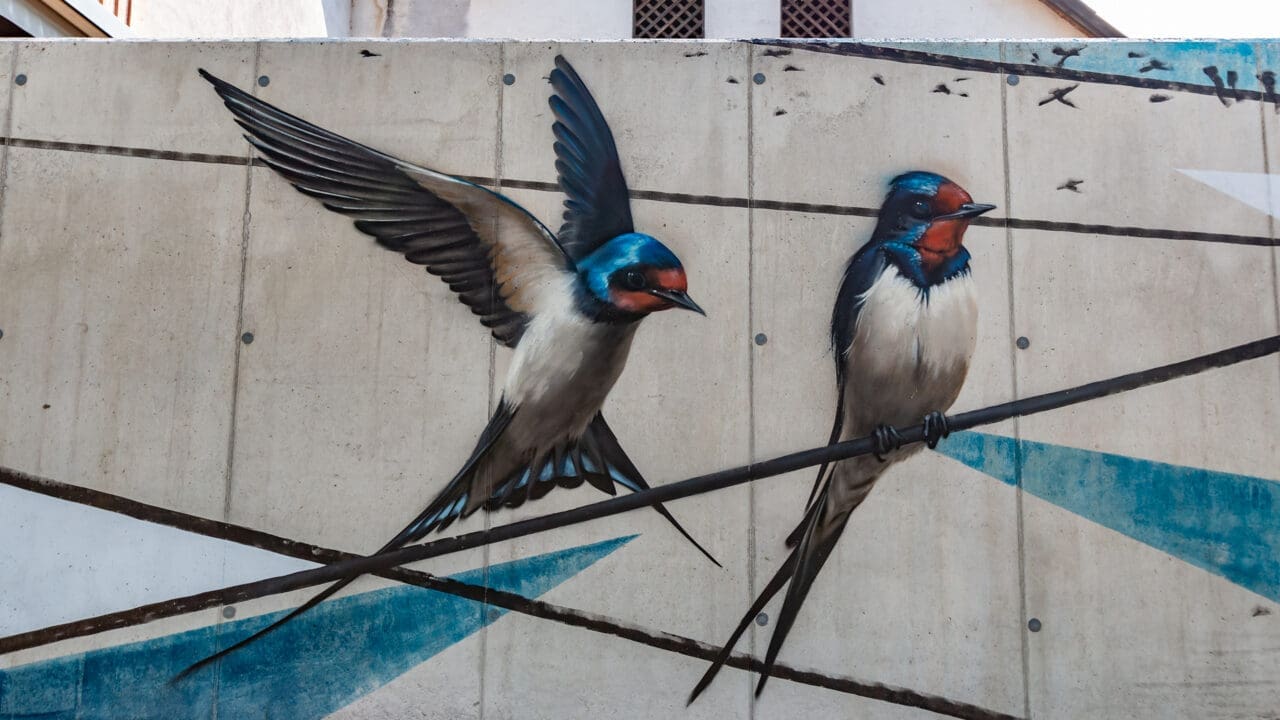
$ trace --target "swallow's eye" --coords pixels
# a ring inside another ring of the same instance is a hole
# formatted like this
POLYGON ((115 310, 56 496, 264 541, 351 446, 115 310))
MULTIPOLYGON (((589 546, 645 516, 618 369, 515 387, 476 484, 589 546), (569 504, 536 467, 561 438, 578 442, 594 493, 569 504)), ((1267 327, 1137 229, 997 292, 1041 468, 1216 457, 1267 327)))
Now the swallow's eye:
POLYGON ((624 283, 627 289, 635 291, 644 289, 646 285, 646 278, 641 272, 633 270, 627 272, 624 278, 624 283))
POLYGON ((916 201, 911 208, 911 213, 914 217, 921 218, 928 218, 931 214, 931 209, 928 203, 924 201, 916 201))

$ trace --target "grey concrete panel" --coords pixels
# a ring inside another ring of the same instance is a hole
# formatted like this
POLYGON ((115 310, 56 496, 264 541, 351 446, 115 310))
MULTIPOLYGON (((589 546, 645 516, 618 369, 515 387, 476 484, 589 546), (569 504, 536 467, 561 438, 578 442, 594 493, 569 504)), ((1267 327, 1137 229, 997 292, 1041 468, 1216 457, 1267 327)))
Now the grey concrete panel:
POLYGON ((1221 203, 1209 189, 1179 170, 1263 172, 1256 106, 1251 102, 1225 105, 1215 96, 1180 92, 1160 92, 1123 85, 1026 76, 1008 90, 1009 177, 1014 216, 1041 220, 1254 235, 1267 235, 1266 214, 1235 203, 1221 203), (1082 181, 1075 192, 1063 186, 1070 180, 1082 181), (1059 91, 1074 108, 1052 98, 1059 91), (1167 97, 1165 102, 1151 102, 1152 95, 1167 97))
POLYGON ((7 123, 11 93, 13 86, 13 79, 11 71, 13 60, 13 55, 16 51, 17 43, 3 42, 0 46, 0 117, 7 123))
MULTIPOLYGON (((490 43, 458 42, 416 43, 296 41, 263 43, 258 73, 269 78, 267 87, 254 87, 257 96, 324 128, 407 161, 449 174, 493 177, 495 164, 501 45, 490 43), (377 54, 371 58, 361 54, 362 49, 377 54)), ((228 112, 225 121, 235 127, 228 112)))
POLYGON ((151 160, 11 147, 9 153, 0 257, 0 329, 0 364, 10 369, 0 376, 0 464, 207 517, 222 516, 233 380, 245 170, 236 166, 151 160))
MULTIPOLYGON (((780 655, 781 662, 924 690, 1016 714, 1022 707, 1020 640, 1016 619, 1019 611, 1016 498, 1013 489, 940 456, 927 452, 891 469, 854 515, 835 552, 815 584, 780 655)), ((849 256, 871 235, 871 219, 757 210, 754 221, 752 302, 753 332, 764 334, 768 342, 754 347, 755 459, 826 444, 835 408, 835 377, 829 335, 831 309, 849 256)), ((1007 245, 1003 230, 972 228, 966 237, 979 290, 979 337, 970 375, 954 410, 972 409, 1012 398, 1007 245)), ((801 518, 816 471, 806 470, 754 485, 755 588, 763 587, 787 555, 783 540, 801 518)), ((757 717, 827 716, 835 709, 862 717, 903 717, 901 708, 774 681, 757 703, 757 717)), ((767 606, 768 625, 753 628, 755 653, 766 651, 781 604, 780 596, 767 606)), ((1011 435, 1011 423, 986 430, 1011 435)))
MULTIPOLYGON (((1275 685, 1265 668, 1275 666, 1278 625, 1252 614, 1266 599, 1206 571, 1029 495, 1024 506, 1027 614, 1041 621, 1042 631, 1030 634, 1030 704, 1034 716, 1207 717, 1226 711, 1254 717, 1274 706, 1275 685)), ((1261 302, 1274 288, 1268 248, 1017 231, 1014 236, 1015 326, 1032 344, 1017 355, 1019 387, 1023 394, 1033 394, 1183 359, 1276 333, 1275 303, 1261 302)), ((1276 478, 1280 446, 1271 428, 1277 420, 1280 377, 1272 357, 1022 420, 1024 438, 1176 464, 1276 478)))
MULTIPOLYGON (((613 45, 585 43, 512 43, 504 46, 504 75, 511 75, 514 83, 505 90, 503 100, 503 176, 509 179, 555 182, 552 124, 554 119, 547 102, 552 89, 546 80, 557 54, 563 54, 577 70, 595 98, 613 132, 630 189, 743 198, 747 195, 747 87, 748 45, 739 43, 629 43, 624 62, 613 45)), ((559 228, 559 213, 547 224, 559 228)))
MULTIPOLYGON (((707 310, 708 318, 677 309, 649 316, 637 332, 626 369, 603 409, 624 448, 653 486, 749 462, 749 375, 747 210, 636 201, 633 210, 638 227, 646 227, 678 253, 689 275, 689 293, 707 310)), ((655 512, 645 509, 491 547, 491 564, 630 534, 640 535, 573 581, 546 594, 549 601, 658 630, 716 643, 728 635, 748 602, 748 488, 739 487, 671 503, 670 510, 691 534, 725 565, 717 569, 655 512)), ((539 707, 574 715, 632 717, 668 716, 679 712, 703 664, 614 638, 585 641, 583 633, 544 621, 510 618, 488 628, 485 670, 485 716, 520 717, 522 707, 539 707), (648 700, 634 702, 642 692, 648 700)), ((605 499, 599 491, 587 485, 571 490, 557 489, 538 501, 490 515, 489 523, 501 524, 605 499)), ((725 678, 735 692, 706 698, 689 711, 692 717, 747 713, 746 683, 725 678)), ((512 197, 542 218, 556 211, 562 199, 558 193, 512 191, 512 197)), ((495 379, 501 384, 507 352, 501 350, 495 379)))
POLYGON ((25 43, 18 46, 18 72, 28 75, 26 84, 13 93, 12 135, 18 138, 243 156, 247 153, 235 124, 212 122, 218 98, 197 75, 198 67, 246 88, 253 82, 255 45, 251 43, 77 42, 25 43), (140 68, 139 72, 116 72, 125 67, 140 68))
POLYGON ((299 193, 267 168, 254 168, 249 247, 242 330, 254 334, 253 342, 241 348, 230 520, 326 546, 373 551, 416 516, 467 457, 487 417, 489 368, 488 333, 442 282, 355 230, 351 222, 299 193))
MULTIPOLYGON (((889 180, 900 173, 917 169, 937 171, 962 185, 978 200, 1002 205, 1003 191, 1000 78, 994 74, 821 53, 797 49, 779 57, 777 48, 754 46, 751 73, 763 75, 764 83, 753 88, 754 158, 754 198, 879 208, 889 180)), ((1004 215, 1000 207, 991 216, 1004 215)))

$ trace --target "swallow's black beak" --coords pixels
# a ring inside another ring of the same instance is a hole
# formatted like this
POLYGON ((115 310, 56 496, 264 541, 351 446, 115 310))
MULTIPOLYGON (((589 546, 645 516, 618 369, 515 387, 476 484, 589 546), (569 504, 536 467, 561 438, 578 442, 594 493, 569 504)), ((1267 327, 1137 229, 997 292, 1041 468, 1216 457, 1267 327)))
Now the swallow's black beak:
POLYGON ((935 217, 934 220, 957 219, 966 219, 976 217, 997 208, 994 204, 974 203, 965 203, 957 210, 951 213, 935 217))
POLYGON ((648 290, 650 294, 667 301, 678 307, 696 312, 706 317, 705 311, 684 292, 679 290, 655 289, 648 290))

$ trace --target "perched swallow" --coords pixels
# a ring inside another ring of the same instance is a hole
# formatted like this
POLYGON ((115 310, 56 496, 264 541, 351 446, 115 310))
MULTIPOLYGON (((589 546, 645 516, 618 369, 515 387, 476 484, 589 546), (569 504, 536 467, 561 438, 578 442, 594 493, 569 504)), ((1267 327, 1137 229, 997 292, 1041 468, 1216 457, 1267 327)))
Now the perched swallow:
MULTIPOLYGON (((623 370, 638 323, 652 313, 677 307, 705 314, 687 293, 687 275, 678 257, 657 239, 634 230, 627 188, 611 131, 595 100, 569 62, 558 56, 551 76, 556 165, 565 199, 564 223, 557 234, 509 198, 474 183, 408 163, 327 131, 270 105, 201 70, 269 165, 302 192, 320 200, 327 209, 353 217, 357 229, 444 279, 500 343, 514 349, 501 400, 468 460, 433 501, 379 552, 407 545, 482 508, 490 511, 538 499, 556 487, 575 487, 585 482, 612 496, 618 484, 635 492, 649 487, 601 415, 602 404, 623 370)), ((355 580, 354 576, 335 583, 274 624, 185 670, 183 676, 250 642, 314 606, 355 580)), ((691 537, 661 504, 654 508, 710 560, 716 560, 691 537)))
POLYGON ((970 254, 961 243, 971 220, 995 207, 974 202, 968 192, 944 177, 927 172, 912 172, 894 178, 871 239, 849 260, 834 308, 831 327, 837 382, 837 410, 830 443, 873 434, 877 442, 877 453, 821 466, 802 521, 786 540, 792 552, 744 616, 724 648, 690 694, 690 704, 710 684, 746 628, 784 584, 790 583, 772 636, 757 689, 758 696, 816 576, 834 548, 852 512, 862 503, 885 468, 919 450, 919 445, 898 451, 900 439, 892 426, 926 421, 926 443, 932 448, 948 432, 942 412, 950 407, 960 392, 975 344, 977 315, 976 293, 969 267, 970 254))

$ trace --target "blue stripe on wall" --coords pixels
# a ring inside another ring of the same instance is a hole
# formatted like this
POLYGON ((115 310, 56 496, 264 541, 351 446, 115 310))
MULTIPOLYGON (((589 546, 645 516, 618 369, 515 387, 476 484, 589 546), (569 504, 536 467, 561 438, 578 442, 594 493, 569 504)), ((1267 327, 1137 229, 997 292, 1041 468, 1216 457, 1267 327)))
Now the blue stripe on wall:
POLYGON ((1226 579, 1271 600, 1280 601, 1280 481, 1168 464, 1135 458, 974 432, 961 432, 940 445, 938 451, 1010 485, 1016 485, 1020 455, 1023 488, 1031 494, 1226 579))
MULTIPOLYGON (((172 686, 167 681, 186 666, 283 616, 283 611, 145 641, 116 646, 0 671, 0 718, 55 720, 107 718, 212 718, 216 696, 217 718, 269 717, 273 720, 319 719, 373 691, 502 616, 505 611, 446 594, 411 586, 397 586, 326 602, 268 636, 223 660, 219 671, 207 670, 172 686)), ((491 566, 488 571, 487 586, 537 598, 633 539, 634 535, 491 566)), ((467 583, 486 583, 483 568, 453 576, 467 583)))

